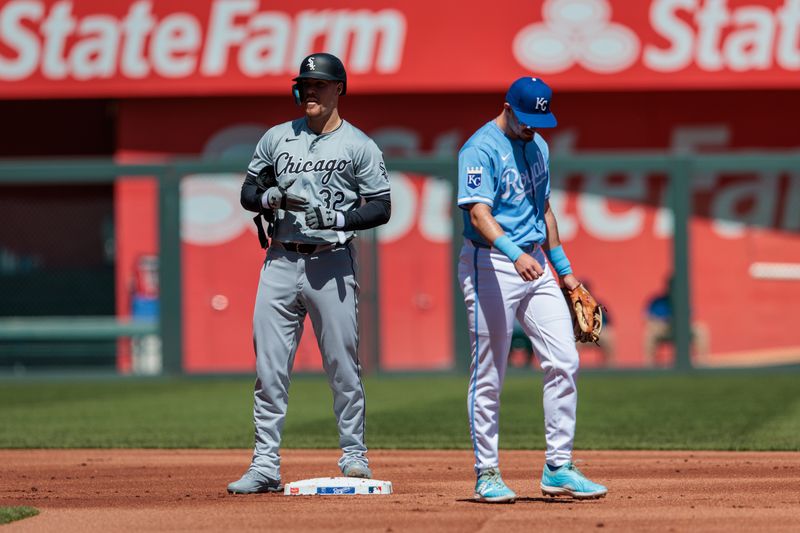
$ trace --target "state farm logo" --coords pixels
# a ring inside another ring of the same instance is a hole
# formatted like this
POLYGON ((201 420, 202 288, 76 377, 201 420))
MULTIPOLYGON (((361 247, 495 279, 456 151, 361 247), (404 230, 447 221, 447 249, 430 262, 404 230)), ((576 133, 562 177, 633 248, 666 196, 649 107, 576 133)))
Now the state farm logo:
POLYGON ((514 39, 513 52, 518 62, 529 70, 540 73, 556 73, 564 71, 577 64, 591 71, 602 73, 615 73, 630 67, 638 58, 641 45, 636 34, 625 26, 611 22, 611 8, 608 0, 549 0, 544 3, 542 10, 544 22, 531 24, 522 29, 514 39))
MULTIPOLYGON (((650 0, 647 19, 650 27, 636 27, 638 35, 628 27, 611 21, 611 3, 607 0, 546 0, 542 7, 543 21, 527 25, 516 35, 513 44, 513 54, 522 66, 536 73, 560 73, 577 65, 599 74, 617 73, 629 68, 639 61, 645 69, 656 72, 671 73, 693 68, 706 72, 728 71, 738 73, 776 70, 800 71, 800 0, 786 0, 773 7, 754 2, 730 6, 728 0, 650 0), (651 42, 644 42, 653 33, 658 37, 651 42)), ((626 13, 643 5, 638 2, 625 2, 626 13)))
POLYGON ((259 0, 215 0, 209 3, 183 2, 181 11, 173 11, 150 0, 129 1, 124 15, 88 11, 106 8, 119 10, 126 2, 92 2, 90 7, 68 0, 0 0, 0 81, 24 80, 38 74, 47 80, 72 79, 82 81, 118 78, 137 79, 159 76, 170 80, 194 77, 218 78, 237 72, 248 78, 292 73, 303 59, 320 46, 344 60, 350 73, 395 73, 401 66, 406 34, 406 16, 397 9, 302 9, 293 14, 275 9, 263 9, 259 0))

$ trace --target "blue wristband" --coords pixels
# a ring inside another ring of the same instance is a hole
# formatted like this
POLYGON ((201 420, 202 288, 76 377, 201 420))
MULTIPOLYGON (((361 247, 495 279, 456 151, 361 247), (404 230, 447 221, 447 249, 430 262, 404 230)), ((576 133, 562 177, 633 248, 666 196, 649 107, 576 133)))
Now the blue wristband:
POLYGON ((559 276, 564 276, 572 273, 571 265, 561 245, 550 249, 547 253, 548 258, 559 276))
POLYGON ((515 245, 507 235, 502 235, 495 240, 493 244, 494 247, 505 255, 514 262, 524 253, 516 244, 515 245))

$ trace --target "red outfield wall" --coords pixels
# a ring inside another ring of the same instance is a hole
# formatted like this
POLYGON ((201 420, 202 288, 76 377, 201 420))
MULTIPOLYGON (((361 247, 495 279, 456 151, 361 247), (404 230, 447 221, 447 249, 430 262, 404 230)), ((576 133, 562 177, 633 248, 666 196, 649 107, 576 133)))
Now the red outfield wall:
MULTIPOLYGON (((698 176, 693 183, 696 216, 692 224, 693 313, 711 329, 712 360, 722 360, 746 351, 768 352, 797 348, 788 317, 778 312, 778 302, 800 297, 800 285, 795 281, 758 279, 750 271, 757 262, 800 263, 800 174, 795 173, 698 176)), ((640 365, 645 301, 662 289, 671 267, 671 219, 665 208, 665 181, 662 176, 593 173, 557 183, 552 202, 558 216, 560 233, 579 276, 587 278, 612 313, 620 364, 640 365)), ((793 148, 797 141, 792 127, 774 127, 780 110, 794 106, 791 92, 690 92, 658 93, 557 93, 552 102, 560 127, 544 133, 554 154, 614 148, 716 151, 758 146, 793 148), (764 112, 729 113, 744 101, 770 101, 764 112)), ((455 193, 442 181, 393 173, 393 219, 381 233, 381 334, 384 369, 444 369, 453 365, 449 212, 455 193)), ((184 188, 185 340, 187 369, 196 371, 252 369, 250 318, 261 257, 249 216, 238 207, 238 189, 243 175, 233 175, 217 183, 187 182, 184 188), (217 293, 228 296, 229 306, 222 311, 212 309, 211 300, 217 293)), ((125 156, 155 153, 249 153, 265 128, 298 113, 288 97, 165 100, 127 100, 120 105, 119 146, 125 156)), ((343 116, 376 138, 387 153, 404 154, 432 151, 452 154, 475 129, 499 111, 503 94, 391 96, 391 106, 383 96, 346 96, 340 105, 343 116)), ((154 250, 153 230, 141 227, 140 200, 152 206, 153 198, 133 194, 142 185, 122 184, 119 188, 120 224, 120 288, 132 271, 137 252, 154 250)), ((318 368, 319 361, 312 343, 306 342, 298 357, 298 369, 318 368)), ((125 310, 126 294, 119 292, 120 312, 125 310)), ((587 365, 596 362, 597 354, 586 352, 587 365)))
MULTIPOLYGON (((265 128, 297 116, 288 96, 291 77, 305 54, 323 49, 343 57, 349 73, 348 96, 342 100, 342 115, 374 137, 388 154, 454 153, 471 132, 498 112, 506 86, 519 75, 542 75, 557 92, 553 104, 560 127, 545 134, 555 154, 591 149, 726 150, 740 148, 796 148, 796 92, 800 84, 800 0, 654 0, 635 2, 600 0, 498 0, 488 10, 483 3, 364 0, 303 1, 199 0, 189 3, 176 0, 10 0, 0 4, 0 98, 110 98, 119 100, 117 153, 122 160, 148 154, 240 153, 245 160, 265 128)), ((798 349, 788 316, 777 314, 778 303, 800 298, 798 282, 761 278, 754 263, 800 263, 800 177, 793 173, 696 177, 693 183, 697 215, 692 224, 692 265, 695 318, 708 324, 714 358, 733 360, 739 352, 781 353, 798 349)), ((671 265, 669 213, 662 209, 665 182, 659 175, 569 176, 553 197, 562 236, 578 273, 589 279, 612 313, 621 364, 640 364, 644 305, 663 285, 671 265)), ((248 215, 238 207, 239 174, 211 180, 186 179, 184 186, 184 256, 185 366, 189 371, 248 370, 253 367, 250 321, 260 254, 248 215)), ((450 236, 453 193, 443 181, 393 173, 394 210, 391 224, 381 230, 381 337, 384 368, 396 370, 453 367, 450 236)), ((129 289, 138 255, 155 251, 154 186, 124 182, 116 188, 118 247, 118 312, 130 311, 129 289)), ((319 359, 308 334, 298 356, 297 369, 319 368, 319 359)))

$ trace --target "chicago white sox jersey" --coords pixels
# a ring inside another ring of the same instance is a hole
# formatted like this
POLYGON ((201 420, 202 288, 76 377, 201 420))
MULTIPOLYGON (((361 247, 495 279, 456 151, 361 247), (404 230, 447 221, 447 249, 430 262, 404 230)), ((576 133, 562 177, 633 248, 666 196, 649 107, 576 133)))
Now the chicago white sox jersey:
POLYGON ((459 151, 458 206, 463 208, 464 232, 465 238, 488 245, 472 225, 467 207, 475 203, 482 203, 491 207, 493 216, 506 234, 514 243, 521 247, 544 243, 546 236, 546 227, 544 219, 545 203, 550 195, 549 150, 545 141, 537 132, 531 142, 508 139, 493 119, 474 133, 459 151))
MULTIPOLYGON (((381 152, 375 143, 363 132, 344 120, 335 131, 319 134, 309 129, 305 117, 271 127, 258 142, 252 159, 248 167, 248 173, 256 177, 265 166, 272 165, 279 185, 296 194, 305 196, 312 206, 322 206, 343 212, 358 208, 362 200, 390 193, 390 187, 387 173, 381 152)), ((304 212, 276 210, 274 237, 277 241, 320 244, 338 242, 340 232, 332 229, 314 230, 307 228, 304 212)), ((352 238, 354 231, 344 232, 344 239, 352 238)))

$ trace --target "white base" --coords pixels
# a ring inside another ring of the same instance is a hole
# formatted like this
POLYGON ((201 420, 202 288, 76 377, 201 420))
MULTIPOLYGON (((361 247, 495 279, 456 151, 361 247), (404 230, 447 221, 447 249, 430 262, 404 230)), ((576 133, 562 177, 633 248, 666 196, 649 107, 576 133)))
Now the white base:
POLYGON ((284 489, 284 495, 296 496, 319 495, 387 495, 392 493, 392 483, 388 481, 342 477, 326 477, 301 480, 285 484, 284 489))

